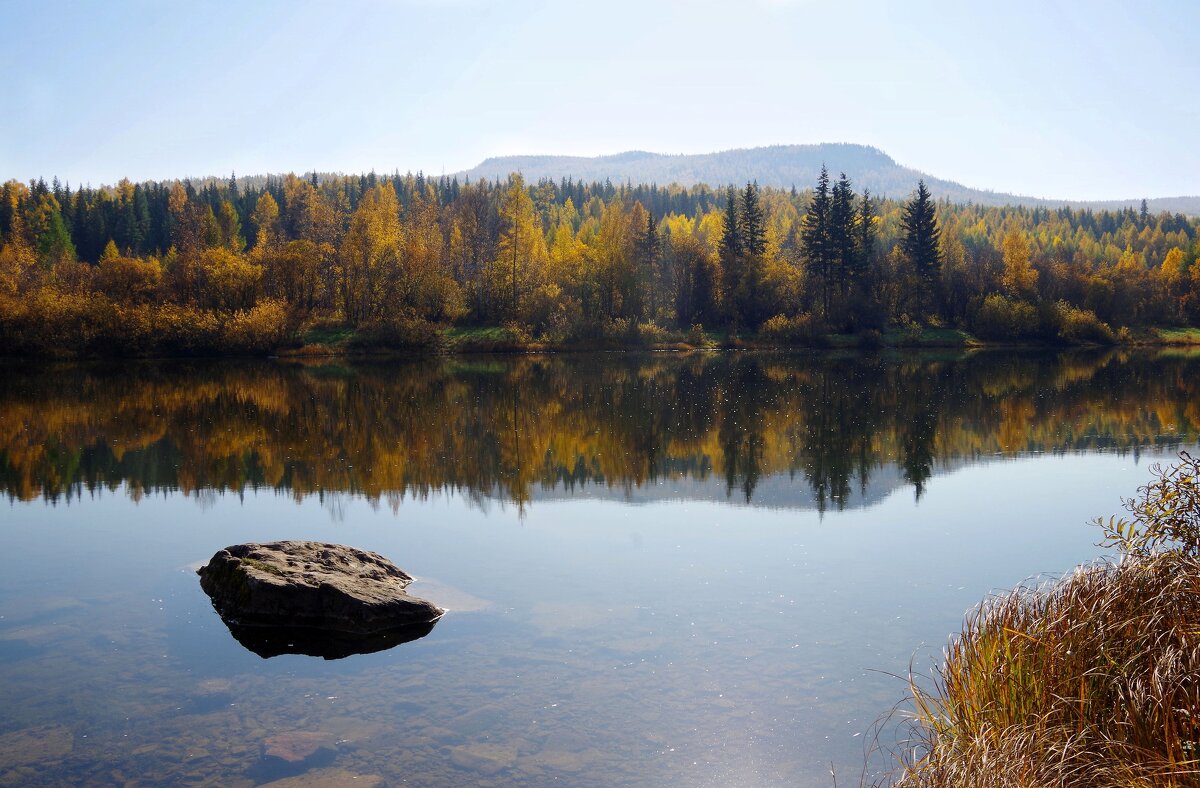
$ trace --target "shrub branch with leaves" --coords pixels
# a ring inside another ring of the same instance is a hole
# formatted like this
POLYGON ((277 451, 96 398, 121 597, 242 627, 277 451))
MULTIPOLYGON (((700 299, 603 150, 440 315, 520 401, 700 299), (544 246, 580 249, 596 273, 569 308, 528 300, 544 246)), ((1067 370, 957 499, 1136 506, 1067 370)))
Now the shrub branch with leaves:
POLYGON ((1185 451, 1179 454, 1179 463, 1165 467, 1156 463, 1150 470, 1155 479, 1138 489, 1139 497, 1121 500, 1131 517, 1098 518, 1094 522, 1103 529, 1105 537, 1103 545, 1116 547, 1126 554, 1146 556, 1167 550, 1177 550, 1193 557, 1200 557, 1200 460, 1185 451))

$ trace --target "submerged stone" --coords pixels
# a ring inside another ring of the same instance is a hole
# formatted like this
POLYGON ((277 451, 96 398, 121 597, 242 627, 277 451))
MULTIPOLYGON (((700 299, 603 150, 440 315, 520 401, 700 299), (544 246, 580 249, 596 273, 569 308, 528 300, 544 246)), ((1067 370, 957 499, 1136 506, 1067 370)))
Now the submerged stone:
POLYGON ((265 783, 300 774, 312 768, 330 766, 338 755, 333 737, 321 732, 311 731, 290 731, 271 736, 262 743, 262 757, 246 774, 259 783, 265 783))
POLYGON ((343 788, 350 785, 356 788, 379 788, 388 784, 380 775, 364 775, 337 768, 331 767, 322 769, 315 769, 296 776, 287 777, 264 784, 273 788, 343 788))
POLYGON ((294 765, 325 759, 332 759, 335 754, 333 738, 321 732, 293 731, 274 735, 265 740, 263 746, 263 758, 274 759, 294 765))
POLYGON ((473 743, 450 748, 450 760, 454 765, 467 770, 474 771, 487 775, 492 775, 510 767, 517 761, 517 748, 512 745, 484 743, 473 743))
POLYGON ((307 541, 238 544, 218 551, 207 564, 198 570, 201 586, 236 639, 252 651, 264 657, 287 653, 309 654, 330 659, 381 650, 428 634, 445 610, 427 601, 407 594, 404 590, 414 579, 379 554, 347 546, 307 541))

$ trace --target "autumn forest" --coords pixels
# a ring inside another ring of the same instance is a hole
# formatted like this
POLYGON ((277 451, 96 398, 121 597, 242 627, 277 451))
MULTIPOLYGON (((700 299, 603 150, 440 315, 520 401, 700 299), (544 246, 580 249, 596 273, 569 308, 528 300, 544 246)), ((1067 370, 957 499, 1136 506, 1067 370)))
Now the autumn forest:
POLYGON ((96 189, 11 181, 0 187, 0 342, 7 352, 32 355, 98 355, 260 353, 343 338, 362 348, 436 346, 449 329, 493 328, 515 343, 639 345, 738 337, 772 345, 817 344, 829 334, 853 334, 867 342, 898 330, 959 329, 983 340, 1112 344, 1139 327, 1200 325, 1200 220, 1179 214, 970 205, 939 201, 921 183, 907 200, 879 199, 823 172, 807 189, 715 188, 522 180, 466 182, 418 175, 306 176, 134 183, 96 189))

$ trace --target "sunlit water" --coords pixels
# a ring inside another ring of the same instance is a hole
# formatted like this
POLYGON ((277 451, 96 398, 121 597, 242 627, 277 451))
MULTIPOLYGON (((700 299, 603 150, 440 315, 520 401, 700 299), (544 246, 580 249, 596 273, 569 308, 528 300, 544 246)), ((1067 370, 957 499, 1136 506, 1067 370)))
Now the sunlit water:
POLYGON ((3 368, 0 381, 0 481, 10 500, 0 519, 0 784, 149 783, 256 784, 300 773, 337 782, 431 785, 833 784, 857 784, 875 723, 904 695, 909 667, 926 673, 967 609, 992 592, 1099 557, 1092 516, 1111 513, 1148 478, 1148 465, 1196 444, 1200 412, 1200 358, 1184 355, 1085 355, 795 356, 726 355, 463 359, 381 365, 167 364, 3 368), (338 542, 378 551, 421 579, 409 590, 451 609, 427 637, 386 651, 332 662, 298 655, 262 660, 235 642, 199 587, 194 568, 226 544, 292 538, 338 542), (266 739, 292 730, 325 733, 333 751, 320 762, 285 768, 262 758, 266 739))

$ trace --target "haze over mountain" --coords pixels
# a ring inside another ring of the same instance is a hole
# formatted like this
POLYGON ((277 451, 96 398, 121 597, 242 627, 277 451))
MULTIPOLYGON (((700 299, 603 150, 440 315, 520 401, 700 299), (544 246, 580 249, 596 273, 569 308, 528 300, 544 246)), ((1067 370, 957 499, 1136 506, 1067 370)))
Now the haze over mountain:
MULTIPOLYGON (((460 178, 502 180, 511 172, 521 172, 528 181, 568 178, 587 182, 600 181, 691 185, 705 183, 714 187, 756 181, 762 186, 804 189, 815 184, 822 164, 826 165, 832 178, 845 171, 857 189, 867 188, 875 195, 900 198, 908 196, 922 177, 937 198, 988 205, 1068 206, 1112 209, 1141 206, 1141 197, 1110 201, 1083 201, 1039 198, 975 189, 900 165, 883 151, 870 146, 840 143, 827 143, 808 145, 785 145, 729 150, 705 154, 665 154, 636 151, 593 157, 537 155, 490 157, 472 169, 457 174, 460 178)), ((1155 197, 1147 200, 1149 210, 1200 214, 1200 196, 1155 197)))

